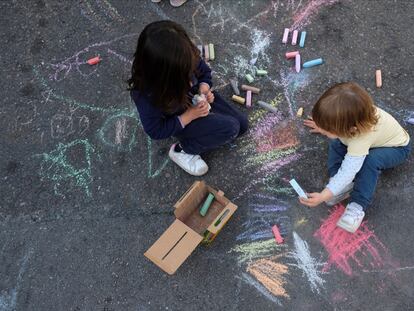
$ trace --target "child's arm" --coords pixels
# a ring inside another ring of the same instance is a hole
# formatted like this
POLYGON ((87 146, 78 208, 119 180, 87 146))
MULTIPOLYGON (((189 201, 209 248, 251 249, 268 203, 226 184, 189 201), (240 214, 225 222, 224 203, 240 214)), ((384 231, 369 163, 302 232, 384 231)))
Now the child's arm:
POLYGON ((318 205, 323 202, 330 200, 334 196, 340 194, 345 188, 349 184, 353 181, 356 175, 360 170, 364 162, 366 156, 352 156, 347 154, 342 162, 341 166, 338 171, 330 180, 328 184, 324 190, 320 193, 311 193, 307 194, 309 198, 308 199, 300 198, 301 203, 310 207, 314 207, 318 205))
POLYGON ((328 137, 328 138, 333 139, 337 138, 337 137, 326 131, 317 126, 311 117, 307 117, 309 118, 303 121, 304 125, 310 128, 310 132, 312 133, 316 133, 321 134, 328 137))

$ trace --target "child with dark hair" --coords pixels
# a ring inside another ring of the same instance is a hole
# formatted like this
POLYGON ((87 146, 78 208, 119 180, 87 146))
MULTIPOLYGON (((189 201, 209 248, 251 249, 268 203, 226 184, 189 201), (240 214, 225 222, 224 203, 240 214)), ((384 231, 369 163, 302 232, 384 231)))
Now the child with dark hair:
POLYGON ((157 21, 146 26, 139 37, 131 72, 131 77, 128 82, 132 97, 137 107, 144 130, 152 139, 165 139, 171 137, 177 138, 178 143, 172 145, 169 152, 169 158, 191 175, 200 176, 208 172, 208 166, 199 155, 217 148, 232 141, 247 131, 248 123, 246 116, 223 100, 218 93, 211 90, 212 84, 211 69, 201 58, 197 47, 193 44, 182 26, 172 21, 157 21), (198 94, 204 95, 201 101, 192 104, 193 97, 198 94))
POLYGON ((355 83, 350 82, 337 84, 329 89, 322 95, 313 108, 312 113, 312 119, 304 121, 305 125, 311 128, 311 132, 323 134, 331 139, 328 157, 328 168, 330 179, 328 185, 321 193, 308 193, 308 199, 300 198, 301 203, 310 207, 316 206, 323 202, 332 206, 350 196, 350 200, 344 213, 338 221, 336 225, 352 233, 358 229, 365 215, 365 211, 371 202, 379 176, 382 170, 394 167, 406 160, 411 150, 409 135, 392 116, 383 110, 375 106, 373 100, 365 90, 355 83))

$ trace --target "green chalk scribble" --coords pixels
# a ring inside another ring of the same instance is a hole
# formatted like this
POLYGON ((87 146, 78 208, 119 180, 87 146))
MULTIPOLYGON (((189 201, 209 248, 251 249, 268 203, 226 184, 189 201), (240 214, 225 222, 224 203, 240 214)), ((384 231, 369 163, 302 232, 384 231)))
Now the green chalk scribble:
POLYGON ((57 148, 48 153, 46 153, 35 155, 42 157, 42 161, 40 171, 41 180, 50 179, 54 184, 54 192, 58 195, 62 195, 59 189, 65 181, 74 182, 75 186, 82 188, 89 197, 91 197, 90 185, 93 179, 91 172, 91 154, 95 151, 92 145, 85 139, 78 139, 66 144, 59 143, 57 148), (84 152, 86 164, 84 168, 77 168, 75 163, 71 163, 68 156, 70 149, 80 147, 84 149, 84 152))
POLYGON ((169 160, 169 158, 168 158, 165 160, 164 161, 159 169, 157 169, 153 174, 152 172, 153 168, 152 157, 152 140, 147 135, 147 141, 148 159, 148 177, 151 178, 157 177, 166 166, 168 164, 169 160))

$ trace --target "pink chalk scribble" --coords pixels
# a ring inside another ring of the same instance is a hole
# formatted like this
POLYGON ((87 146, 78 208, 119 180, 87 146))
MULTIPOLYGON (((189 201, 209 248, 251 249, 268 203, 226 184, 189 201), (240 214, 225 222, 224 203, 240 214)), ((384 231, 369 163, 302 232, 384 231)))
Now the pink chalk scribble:
POLYGON ((332 5, 340 1, 338 0, 310 0, 306 6, 304 7, 298 12, 293 16, 293 22, 294 22, 290 28, 292 30, 297 29, 301 29, 310 23, 312 17, 317 14, 320 8, 327 6, 332 5))
POLYGON ((353 234, 346 231, 336 226, 337 221, 343 213, 345 208, 343 205, 336 205, 327 219, 323 223, 319 229, 313 235, 323 244, 329 255, 328 260, 322 271, 326 272, 334 265, 349 276, 353 275, 353 271, 352 264, 362 268, 369 260, 369 266, 375 268, 384 267, 386 263, 381 254, 388 256, 388 250, 376 236, 368 227, 365 220, 357 231, 353 234))

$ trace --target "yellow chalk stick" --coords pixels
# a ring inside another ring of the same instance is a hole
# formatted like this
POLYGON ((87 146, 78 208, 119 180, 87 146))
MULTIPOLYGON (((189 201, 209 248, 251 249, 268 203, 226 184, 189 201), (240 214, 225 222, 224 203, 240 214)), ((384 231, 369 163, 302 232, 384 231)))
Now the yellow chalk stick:
POLYGON ((208 46, 209 48, 209 54, 210 60, 214 60, 215 58, 215 53, 214 46, 211 42, 208 46))
POLYGON ((233 95, 232 98, 232 100, 240 104, 245 104, 245 99, 242 97, 235 95, 233 95))
POLYGON ((297 112, 297 117, 302 117, 303 113, 303 109, 304 108, 300 107, 297 112))

